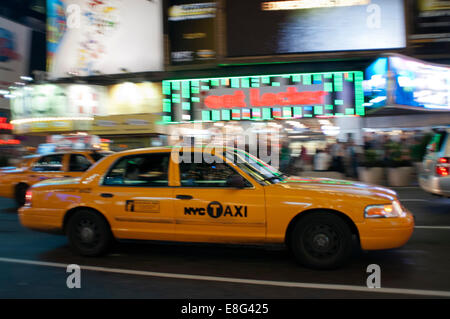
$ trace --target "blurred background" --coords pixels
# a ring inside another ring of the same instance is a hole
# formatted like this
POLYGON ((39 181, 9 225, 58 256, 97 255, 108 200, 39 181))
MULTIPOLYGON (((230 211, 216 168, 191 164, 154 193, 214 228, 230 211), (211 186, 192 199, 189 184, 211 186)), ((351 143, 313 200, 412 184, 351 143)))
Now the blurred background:
MULTIPOLYGON (((0 4, 0 166, 16 166, 23 155, 66 149, 100 148, 115 151, 152 146, 173 145, 181 141, 206 145, 220 135, 224 145, 239 146, 238 139, 246 132, 252 132, 266 144, 274 137, 281 170, 294 175, 353 179, 394 186, 415 185, 425 155, 439 145, 446 128, 450 126, 450 7, 449 1, 421 0, 262 1, 258 0, 10 0, 0 4)), ((246 148, 252 141, 243 141, 246 148)))

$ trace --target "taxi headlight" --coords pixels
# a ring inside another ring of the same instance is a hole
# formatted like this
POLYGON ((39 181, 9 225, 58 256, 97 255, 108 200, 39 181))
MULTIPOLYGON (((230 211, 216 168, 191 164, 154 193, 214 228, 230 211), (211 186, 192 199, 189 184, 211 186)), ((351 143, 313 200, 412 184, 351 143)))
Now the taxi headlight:
POLYGON ((402 217, 406 216, 406 213, 399 202, 398 201, 394 201, 390 204, 380 205, 370 205, 365 208, 364 214, 365 218, 391 218, 402 217))

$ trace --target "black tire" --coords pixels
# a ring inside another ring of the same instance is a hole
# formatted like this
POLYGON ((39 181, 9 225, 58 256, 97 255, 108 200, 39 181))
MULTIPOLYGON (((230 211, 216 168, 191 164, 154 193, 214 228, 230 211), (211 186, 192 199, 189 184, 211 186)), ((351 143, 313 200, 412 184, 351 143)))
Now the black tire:
POLYGON ((74 213, 70 218, 67 224, 66 232, 71 248, 77 253, 84 256, 99 256, 105 254, 109 249, 113 241, 113 236, 108 223, 101 215, 89 210, 81 210, 74 213))
POLYGON ((21 183, 21 184, 16 185, 15 190, 15 200, 18 206, 21 207, 25 204, 26 198, 25 198, 27 190, 28 190, 29 186, 29 185, 21 183))
POLYGON ((349 258, 352 252, 353 246, 353 235, 349 226, 343 219, 331 213, 321 212, 317 212, 306 216, 300 219, 294 227, 290 237, 290 241, 289 246, 296 260, 306 267, 317 269, 336 269, 343 265, 349 258))

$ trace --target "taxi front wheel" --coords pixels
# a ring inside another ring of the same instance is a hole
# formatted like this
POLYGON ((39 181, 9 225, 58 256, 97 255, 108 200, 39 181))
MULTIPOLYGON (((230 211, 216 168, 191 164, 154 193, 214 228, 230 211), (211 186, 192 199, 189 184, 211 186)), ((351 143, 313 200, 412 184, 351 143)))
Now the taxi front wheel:
POLYGON ((109 225, 103 217, 96 213, 88 210, 83 210, 75 213, 69 220, 67 226, 67 235, 71 248, 81 255, 88 256, 98 256, 107 252, 113 240, 113 237, 109 225))
POLYGON ((353 246, 353 236, 349 225, 342 219, 338 216, 328 213, 317 212, 302 218, 298 221, 294 228, 290 238, 290 248, 294 256, 301 264, 311 268, 320 269, 334 269, 343 265, 349 258, 351 254, 353 246))

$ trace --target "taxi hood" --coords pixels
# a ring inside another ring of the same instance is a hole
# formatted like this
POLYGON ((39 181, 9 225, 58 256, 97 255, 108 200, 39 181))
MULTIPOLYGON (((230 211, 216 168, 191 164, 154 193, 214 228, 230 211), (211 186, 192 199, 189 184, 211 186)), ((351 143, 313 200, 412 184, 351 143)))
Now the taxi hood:
POLYGON ((321 178, 301 177, 291 176, 276 184, 283 188, 294 189, 313 190, 321 192, 339 193, 344 193, 361 196, 375 196, 383 198, 390 201, 394 200, 397 196, 397 192, 381 186, 362 183, 358 181, 341 180, 326 178, 321 178))

